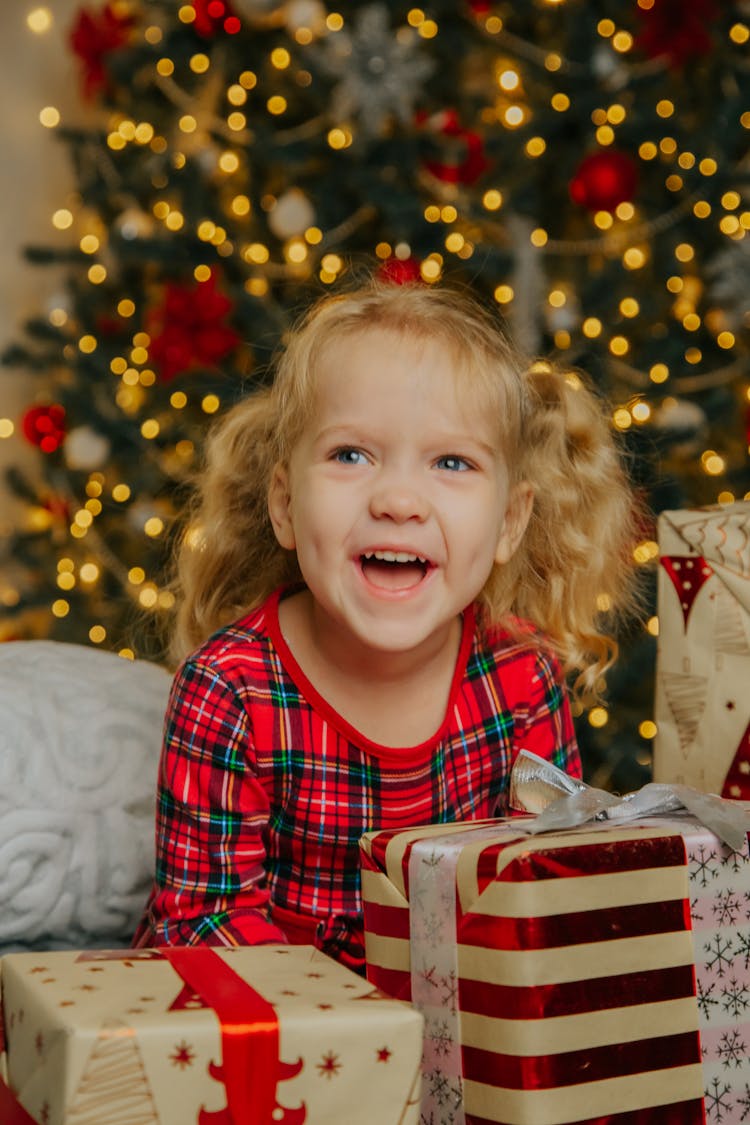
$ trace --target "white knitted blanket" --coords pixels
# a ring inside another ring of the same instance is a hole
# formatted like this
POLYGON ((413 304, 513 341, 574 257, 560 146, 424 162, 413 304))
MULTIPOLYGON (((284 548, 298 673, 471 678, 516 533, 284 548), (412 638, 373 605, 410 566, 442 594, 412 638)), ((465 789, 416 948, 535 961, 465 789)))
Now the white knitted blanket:
POLYGON ((167 670, 146 661, 131 661, 95 648, 49 641, 19 641, 0 644, 0 954, 14 950, 128 945, 142 909, 153 873, 155 791, 161 731, 171 679, 167 670))

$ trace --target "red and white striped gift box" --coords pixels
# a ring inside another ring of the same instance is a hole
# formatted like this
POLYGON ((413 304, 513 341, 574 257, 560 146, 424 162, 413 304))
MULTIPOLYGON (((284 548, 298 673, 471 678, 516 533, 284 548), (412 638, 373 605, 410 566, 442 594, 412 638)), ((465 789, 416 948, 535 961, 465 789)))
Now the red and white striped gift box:
POLYGON ((437 1125, 735 1125, 750 1122, 750 859, 747 846, 735 853, 690 818, 650 819, 624 829, 603 825, 539 836, 523 835, 520 819, 370 833, 361 841, 368 978, 387 993, 414 1001, 426 1017, 422 1121, 437 1125))

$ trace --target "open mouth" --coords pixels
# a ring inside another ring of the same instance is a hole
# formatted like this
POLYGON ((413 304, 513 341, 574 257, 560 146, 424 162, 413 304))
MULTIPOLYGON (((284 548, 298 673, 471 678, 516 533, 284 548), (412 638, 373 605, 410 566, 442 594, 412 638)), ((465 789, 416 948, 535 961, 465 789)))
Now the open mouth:
POLYGON ((387 550, 376 550, 363 553, 360 557, 360 564, 364 575, 373 585, 386 590, 403 590, 415 587, 422 581, 432 565, 426 558, 412 553, 387 550))

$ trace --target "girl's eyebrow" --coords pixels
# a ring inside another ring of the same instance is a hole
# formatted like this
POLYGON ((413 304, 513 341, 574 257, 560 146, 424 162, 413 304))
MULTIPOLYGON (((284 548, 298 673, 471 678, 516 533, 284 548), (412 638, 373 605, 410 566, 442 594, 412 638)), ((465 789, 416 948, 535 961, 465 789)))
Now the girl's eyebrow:
MULTIPOLYGON (((498 456, 499 450, 496 446, 468 432, 454 432, 450 431, 440 435, 430 444, 442 449, 443 453, 458 452, 468 447, 472 450, 479 450, 485 455, 492 458, 498 456)), ((314 437, 315 442, 323 442, 334 441, 340 438, 349 440, 362 440, 373 437, 371 433, 367 434, 362 433, 362 423, 352 421, 336 423, 325 427, 316 433, 314 437)))
POLYGON ((356 422, 342 422, 327 426, 315 433, 315 441, 324 441, 331 440, 340 435, 349 437, 359 431, 361 427, 356 422))

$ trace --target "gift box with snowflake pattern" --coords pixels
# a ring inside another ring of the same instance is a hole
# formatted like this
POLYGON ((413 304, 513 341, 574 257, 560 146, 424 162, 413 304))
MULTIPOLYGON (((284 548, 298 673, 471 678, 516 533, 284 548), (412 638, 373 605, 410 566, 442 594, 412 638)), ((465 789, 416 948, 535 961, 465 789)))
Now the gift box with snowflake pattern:
POLYGON ((655 701, 654 780, 687 784, 698 789, 737 799, 750 799, 750 540, 750 500, 731 504, 660 513, 658 528, 660 559, 658 582, 659 630, 655 701))
POLYGON ((736 853, 690 818, 651 818, 624 828, 605 824, 535 836, 522 832, 523 818, 368 834, 361 842, 368 979, 392 995, 411 999, 426 1015, 422 1121, 437 1125, 715 1125, 750 1123, 750 863, 747 841, 736 853))
POLYGON ((213 950, 208 948, 8 954, 0 960, 4 1037, 4 1084, 0 1092, 1 1125, 155 1125, 281 1125, 418 1125, 422 1018, 411 1006, 388 998, 368 982, 312 948, 300 945, 213 950))

